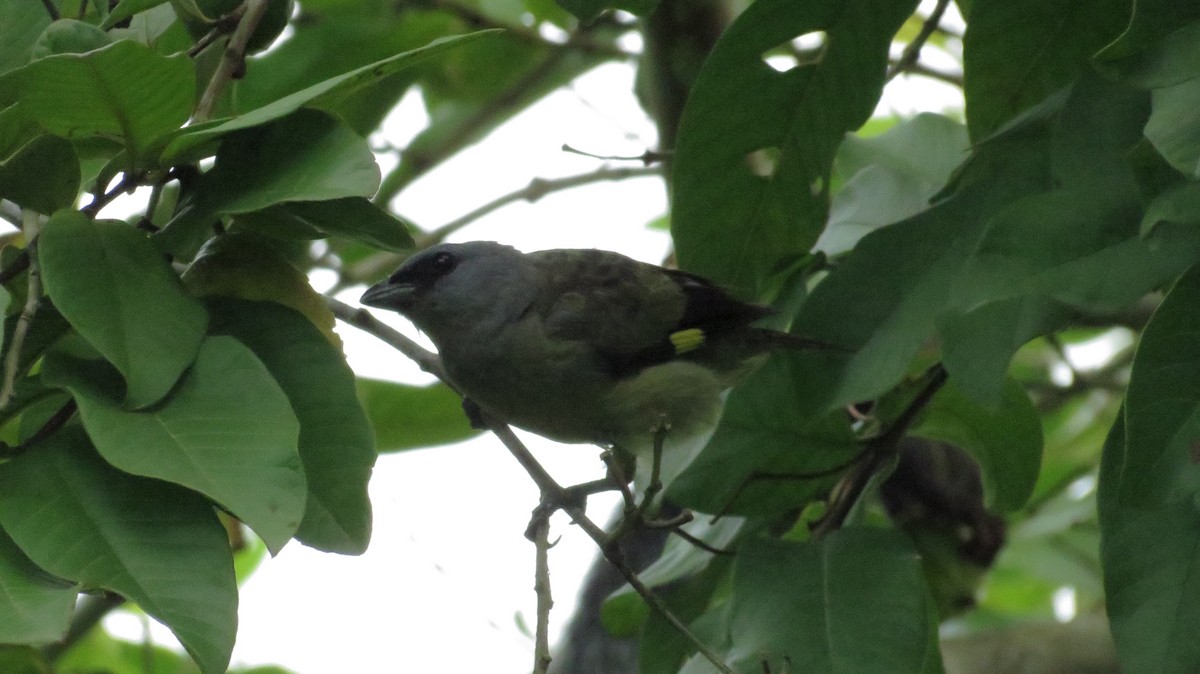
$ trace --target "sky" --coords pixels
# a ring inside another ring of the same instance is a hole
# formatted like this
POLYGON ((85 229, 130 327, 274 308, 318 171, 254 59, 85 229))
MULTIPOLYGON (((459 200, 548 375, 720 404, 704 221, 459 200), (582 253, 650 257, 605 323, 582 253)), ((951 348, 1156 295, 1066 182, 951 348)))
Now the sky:
MULTIPOLYGON (((370 485, 375 527, 369 551, 358 558, 322 553, 292 542, 275 558, 266 559, 241 588, 235 665, 279 664, 300 674, 383 673, 446 671, 528 672, 532 663, 534 547, 522 535, 539 495, 532 482, 495 438, 484 435, 467 443, 380 456, 370 485)), ((568 88, 554 93, 406 189, 393 204, 396 211, 428 231, 536 179, 591 172, 604 162, 561 151, 563 143, 600 155, 638 155, 655 147, 653 127, 631 96, 634 73, 630 64, 608 64, 589 72, 568 88)), ((525 250, 583 247, 615 250, 648 262, 660 263, 671 245, 666 231, 646 227, 666 212, 666 192, 655 177, 586 186, 496 211, 453 236, 450 240, 497 240, 525 250)), ((549 553, 554 605, 551 622, 552 644, 573 611, 577 589, 596 552, 593 543, 560 515, 553 520, 551 536, 562 539, 549 553)), ((431 380, 403 357, 349 326, 339 325, 350 365, 359 375, 417 383, 431 380)), ((525 433, 527 444, 562 485, 582 482, 604 475, 596 447, 559 445, 525 433)), ((889 86, 880 115, 961 106, 961 98, 948 87, 924 79, 900 77, 889 86)), ((387 142, 401 147, 427 121, 418 93, 408 95, 383 125, 387 142)), ((105 627, 126 638, 141 639, 144 624, 132 614, 118 611, 105 619, 105 627)), ((593 497, 588 514, 602 523, 616 504, 615 494, 593 497)), ((377 311, 378 316, 415 338, 418 334, 400 318, 377 311)), ((156 643, 174 643, 167 629, 154 624, 149 632, 156 643)), ((341 294, 343 300, 356 303, 361 287, 341 294)), ((332 281, 318 274, 311 280, 320 291, 332 281)), ((392 166, 380 157, 384 173, 392 166)))

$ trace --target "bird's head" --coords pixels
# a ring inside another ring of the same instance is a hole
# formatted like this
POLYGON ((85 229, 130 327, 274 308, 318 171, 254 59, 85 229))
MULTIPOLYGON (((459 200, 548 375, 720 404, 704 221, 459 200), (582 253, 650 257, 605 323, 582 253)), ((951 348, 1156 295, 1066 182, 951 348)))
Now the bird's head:
POLYGON ((493 242, 480 241, 457 244, 440 244, 421 251, 407 260, 385 280, 369 288, 359 301, 366 306, 396 311, 406 316, 436 341, 470 326, 479 326, 492 321, 510 319, 512 313, 529 305, 528 292, 533 288, 524 275, 527 271, 522 254, 514 248, 493 242))

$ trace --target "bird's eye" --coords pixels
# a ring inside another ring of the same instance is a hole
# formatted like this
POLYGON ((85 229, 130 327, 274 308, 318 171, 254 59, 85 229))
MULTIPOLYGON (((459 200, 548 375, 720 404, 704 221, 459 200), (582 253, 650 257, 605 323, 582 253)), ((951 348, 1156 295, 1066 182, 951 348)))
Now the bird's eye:
POLYGON ((445 252, 441 252, 432 257, 432 267, 440 274, 445 274, 452 270, 456 264, 456 259, 451 253, 445 252))

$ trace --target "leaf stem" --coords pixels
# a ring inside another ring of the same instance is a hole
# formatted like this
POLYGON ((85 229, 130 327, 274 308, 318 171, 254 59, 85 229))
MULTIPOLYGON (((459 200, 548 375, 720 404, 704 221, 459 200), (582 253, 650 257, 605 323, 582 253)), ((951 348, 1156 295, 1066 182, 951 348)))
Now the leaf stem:
POLYGON ((886 79, 889 81, 918 62, 921 50, 929 38, 938 28, 941 20, 949 4, 949 0, 938 0, 937 4, 924 23, 918 33, 910 43, 906 46, 899 59, 888 68, 886 79))
POLYGON ((245 0, 243 13, 227 45, 221 62, 209 82, 193 115, 193 121, 198 123, 210 119, 217 103, 229 82, 235 75, 244 71, 245 65, 245 54, 248 42, 268 7, 268 0, 245 0))
POLYGON ((41 297, 40 273, 38 268, 36 250, 40 225, 40 215, 27 209, 24 213, 24 224, 23 229, 28 241, 26 249, 29 269, 25 304, 19 316, 5 357, 3 378, 3 382, 0 386, 0 410, 7 408, 12 402, 15 392, 16 381, 20 367, 20 354, 39 304, 41 297))

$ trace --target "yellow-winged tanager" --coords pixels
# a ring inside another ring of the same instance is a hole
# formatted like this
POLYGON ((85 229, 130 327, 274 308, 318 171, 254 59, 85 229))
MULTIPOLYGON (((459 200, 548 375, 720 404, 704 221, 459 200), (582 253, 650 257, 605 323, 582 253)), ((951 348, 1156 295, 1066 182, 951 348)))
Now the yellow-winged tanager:
POLYGON ((447 375, 465 396, 502 420, 560 442, 611 445, 638 454, 653 446, 652 434, 664 421, 669 427, 668 444, 712 430, 721 412, 723 394, 771 348, 819 348, 816 342, 751 324, 773 312, 769 308, 740 301, 697 275, 643 263, 613 252, 589 249, 540 251, 527 254, 493 241, 435 245, 409 258, 388 279, 371 287, 362 297, 362 304, 396 311, 406 316, 436 344, 447 375))

